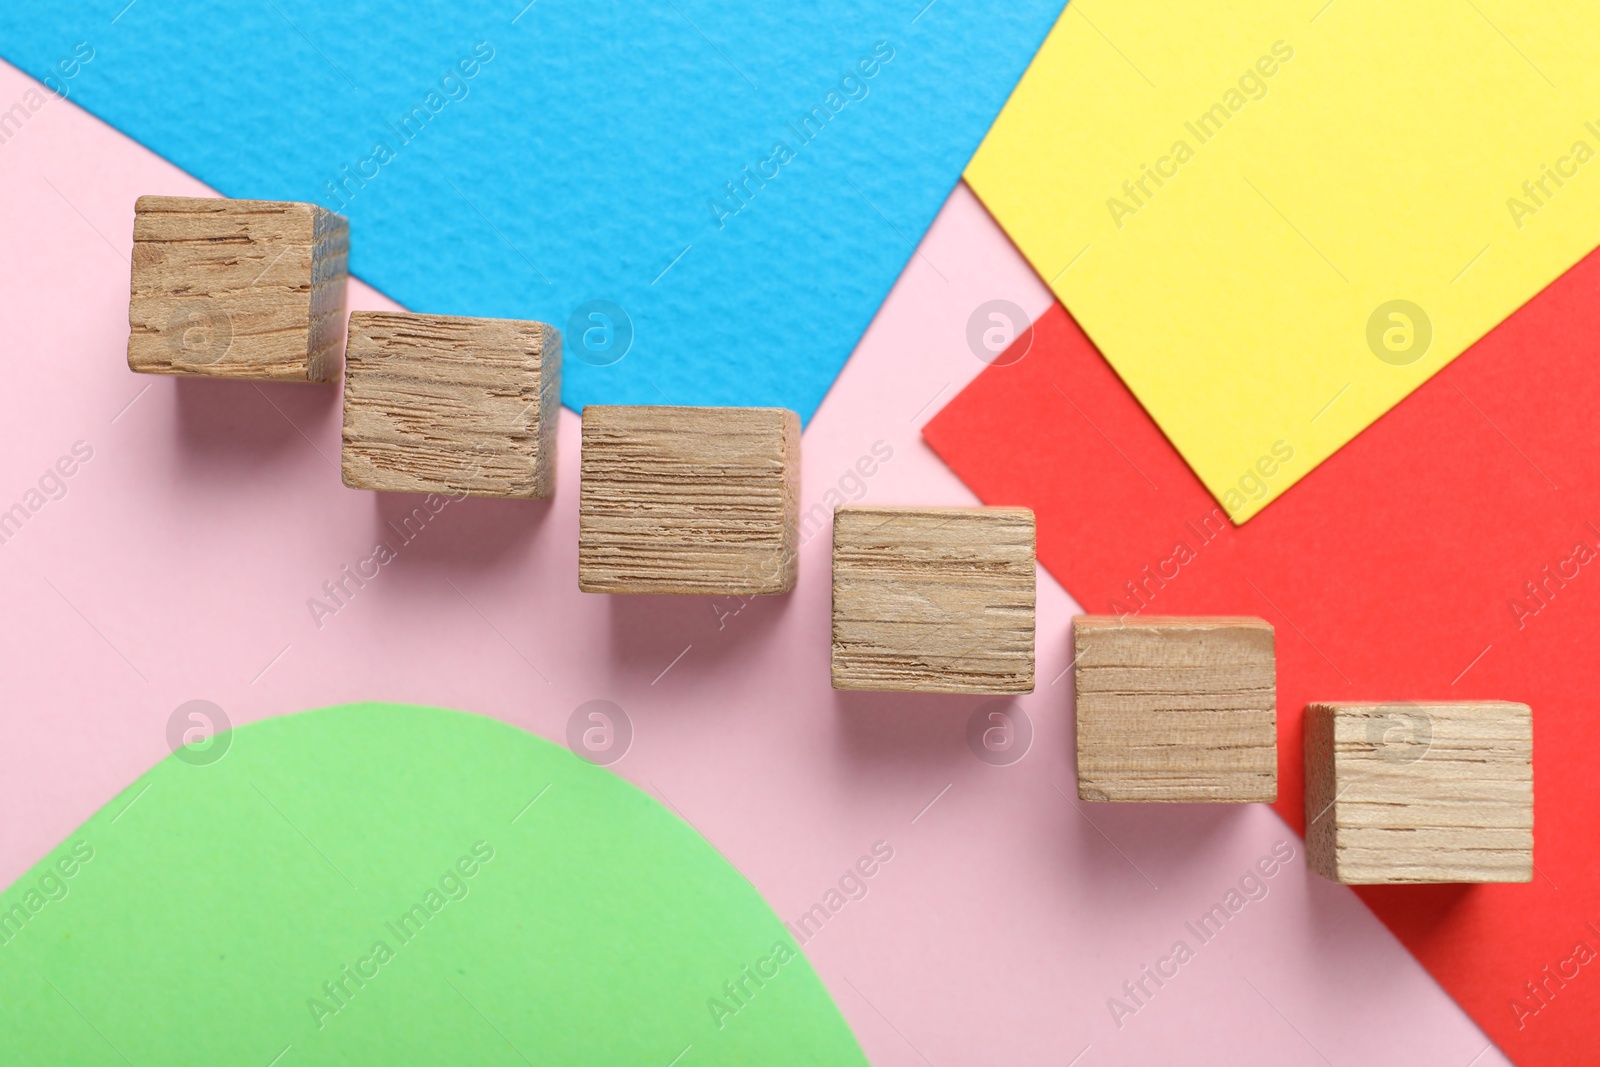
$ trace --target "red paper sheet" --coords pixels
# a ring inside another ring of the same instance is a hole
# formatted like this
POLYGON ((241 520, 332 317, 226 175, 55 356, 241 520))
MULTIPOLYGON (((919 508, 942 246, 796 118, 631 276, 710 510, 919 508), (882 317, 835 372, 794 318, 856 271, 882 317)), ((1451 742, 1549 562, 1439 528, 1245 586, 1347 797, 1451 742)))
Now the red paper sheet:
MULTIPOLYGON (((1042 316, 1021 362, 990 368, 925 427, 926 440, 986 503, 1035 508, 1040 559, 1089 613, 1259 614, 1278 629, 1281 813, 1303 828, 1302 709, 1311 700, 1510 699, 1534 707, 1536 878, 1528 885, 1372 887, 1357 892, 1509 1056, 1524 1064, 1600 1063, 1600 727, 1596 639, 1600 634, 1600 366, 1600 254, 1597 250, 1245 526, 1234 528, 1080 329, 1059 305, 1042 316)), ((1298 461, 1280 452, 1259 464, 1262 479, 1298 461)))

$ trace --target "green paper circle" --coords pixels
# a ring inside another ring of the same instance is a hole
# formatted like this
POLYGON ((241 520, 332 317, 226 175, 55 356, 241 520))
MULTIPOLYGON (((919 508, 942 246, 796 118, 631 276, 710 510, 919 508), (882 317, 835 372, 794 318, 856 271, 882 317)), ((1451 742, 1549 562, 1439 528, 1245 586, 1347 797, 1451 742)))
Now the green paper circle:
POLYGON ((492 719, 435 709, 365 703, 266 720, 233 731, 227 760, 199 766, 168 757, 90 820, 0 897, 0 1045, 8 1062, 92 1064, 547 1064, 866 1063, 828 994, 785 929, 751 885, 692 829, 630 784, 558 747, 492 719))

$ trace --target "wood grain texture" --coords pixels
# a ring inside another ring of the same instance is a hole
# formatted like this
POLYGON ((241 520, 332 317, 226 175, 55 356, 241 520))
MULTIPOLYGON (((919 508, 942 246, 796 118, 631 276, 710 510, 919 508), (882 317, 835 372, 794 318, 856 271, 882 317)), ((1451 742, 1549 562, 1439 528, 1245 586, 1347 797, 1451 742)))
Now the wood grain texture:
POLYGON ((1034 686, 1036 582, 1034 514, 1027 508, 879 507, 845 504, 834 513, 831 675, 834 689, 989 694, 1032 692, 1034 686))
POLYGON ((554 493, 556 437, 560 391, 561 336, 553 326, 531 321, 469 318, 386 312, 356 312, 350 316, 343 412, 342 474, 345 484, 357 489, 541 499, 554 493))
POLYGON ((1532 715, 1525 703, 1483 702, 1314 704, 1307 707, 1305 749, 1308 864, 1326 877, 1347 884, 1470 882, 1529 882, 1533 874, 1532 715))
POLYGON ((579 586, 584 592, 725 595, 778 594, 793 590, 797 576, 800 431, 797 413, 785 409, 590 405, 583 410, 579 534, 579 586))
POLYGON ((1161 802, 1272 802, 1277 795, 1274 631, 1265 620, 1247 617, 1078 617, 1073 621, 1078 791, 1083 800, 1161 802))
POLYGON ((284 381, 335 381, 340 374, 344 344, 348 245, 348 220, 309 203, 146 196, 136 202, 129 313, 128 365, 136 372, 284 381))

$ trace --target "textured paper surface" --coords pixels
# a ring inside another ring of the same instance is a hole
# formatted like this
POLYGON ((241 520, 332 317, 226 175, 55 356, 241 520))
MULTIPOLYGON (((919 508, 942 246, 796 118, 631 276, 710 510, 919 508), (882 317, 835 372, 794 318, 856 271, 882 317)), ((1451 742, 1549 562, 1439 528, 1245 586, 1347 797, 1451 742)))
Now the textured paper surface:
POLYGON ((1497 0, 1428 0, 1400 5, 1354 0, 1238 0, 1219 6, 1091 2, 1067 9, 966 172, 974 189, 1228 513, 1241 523, 1265 506, 1600 242, 1600 3, 1529 5, 1497 0))
MULTIPOLYGON (((972 314, 999 296, 1034 314, 1051 301, 1035 274, 964 186, 948 202, 803 438, 801 567, 794 594, 771 598, 605 597, 578 591, 579 418, 561 412, 558 490, 550 502, 454 501, 415 533, 418 498, 354 492, 340 485, 338 390, 300 385, 182 382, 136 376, 125 368, 131 205, 141 191, 206 196, 205 187, 70 103, 48 103, 0 152, 0 308, 11 327, 10 389, 0 390, 0 480, 6 505, 24 500, 75 440, 94 450, 85 463, 0 548, 7 696, 0 709, 0 883, 11 884, 167 753, 170 716, 193 697, 214 700, 237 725, 303 708, 377 698, 473 709, 560 744, 589 700, 613 700, 632 720, 632 746, 609 768, 684 815, 791 923, 810 913, 880 839, 896 854, 803 948, 874 1065, 950 1063, 1063 1063, 1133 1065, 1211 1060, 1300 1063, 1307 1038, 1334 1062, 1409 1067, 1435 1059, 1486 1067, 1506 1061, 1350 891, 1312 875, 1298 857, 1154 1003, 1119 1028, 1106 1003, 1290 832, 1265 805, 1089 810, 1073 805, 1068 631, 1076 605, 1047 574, 1038 580, 1038 690, 1016 698, 1008 732, 983 698, 864 696, 829 689, 829 508, 839 501, 965 505, 976 499, 920 440, 919 425, 984 368, 966 341, 972 314), (375 578, 315 616, 307 605, 382 540, 399 551, 375 578)), ((0 104, 25 98, 32 80, 0 62, 0 104)), ((351 306, 392 311, 396 306, 353 281, 351 306)), ((1088 474, 1100 458, 1088 449, 1062 462, 1088 474)))
POLYGON ((111 12, 90 5, 10 4, 0 15, 0 56, 70 92, 70 98, 227 196, 318 202, 351 218, 351 272, 415 312, 544 320, 565 331, 564 402, 787 406, 809 419, 1060 9, 1060 0, 926 5, 876 0, 794 8, 713 0, 619 4, 473 2, 406 7, 368 0, 332 5, 296 0, 241 6, 165 0, 111 12), (93 60, 74 60, 74 42, 84 42, 93 60))
POLYGON ((645 794, 565 750, 494 720, 434 709, 368 703, 267 720, 180 750, 131 785, 0 897, 0 1035, 13 1063, 329 1063, 426 1062, 667 1063, 692 1048, 695 1063, 866 1063, 833 1003, 787 932, 746 880, 694 831, 645 794))
MULTIPOLYGON (((1576 958, 1600 959, 1600 861, 1593 846, 1600 792, 1590 756, 1600 736, 1592 710, 1600 610, 1600 463, 1592 444, 1600 381, 1592 356, 1600 339, 1600 252, 1589 256, 1250 524, 1234 528, 1082 332, 1057 305, 1038 320, 1029 354, 1015 365, 987 371, 925 428, 926 439, 988 504, 1033 506, 1039 518, 1039 558, 1088 611, 1151 614, 1260 614, 1277 632, 1280 812, 1303 828, 1303 707, 1313 701, 1512 700, 1532 706, 1534 739, 1534 876, 1532 884, 1369 888, 1359 894, 1516 1063, 1556 1065, 1591 1060, 1600 1048, 1593 1024, 1600 984, 1576 958)), ((1384 731, 1400 748, 1428 743, 1428 729, 1400 708, 1384 731)))

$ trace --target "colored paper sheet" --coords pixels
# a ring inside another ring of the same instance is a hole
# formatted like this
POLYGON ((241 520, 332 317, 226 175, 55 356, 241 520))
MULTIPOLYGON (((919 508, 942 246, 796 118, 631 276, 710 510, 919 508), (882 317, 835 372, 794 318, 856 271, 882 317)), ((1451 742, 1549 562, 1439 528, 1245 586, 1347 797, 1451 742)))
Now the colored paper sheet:
MULTIPOLYGON (((1600 857, 1594 848, 1600 789, 1590 758, 1600 739, 1593 711, 1595 643, 1600 637, 1600 458, 1593 446, 1593 412, 1600 408, 1600 375, 1592 358, 1600 338, 1600 254, 1588 257, 1336 455, 1255 522, 1235 528, 1073 320, 1057 305, 1036 322, 1025 358, 989 369, 924 428, 927 441, 988 504, 1028 505, 1037 511, 1040 559, 1089 613, 1259 614, 1277 627, 1281 812, 1303 827, 1302 710, 1313 700, 1504 699, 1528 702, 1534 710, 1536 876, 1531 884, 1362 888, 1361 896, 1508 1054, 1525 1065, 1588 1062, 1600 1054, 1593 1018, 1600 1007, 1600 949, 1600 857)), ((1300 456, 1275 457, 1281 471, 1300 456)))
POLYGON ((970 184, 1224 508, 1239 523, 1254 515, 1597 245, 1600 239, 1600 2, 1530 5, 1503 0, 1427 0, 1399 5, 1353 0, 1239 0, 1225 5, 1075 3, 1062 17, 966 172, 970 184))
POLYGON ((367 703, 263 721, 178 750, 94 816, 0 897, 0 1043, 7 1063, 661 1063, 692 1051, 695 1063, 865 1063, 853 1038, 805 958, 753 888, 698 834, 634 787, 562 749, 494 720, 433 709, 367 703))
POLYGON ((293 0, 245 6, 162 0, 111 12, 92 4, 8 4, 0 14, 0 54, 228 196, 315 201, 351 217, 351 272, 409 308, 423 312, 541 319, 565 330, 564 402, 578 410, 587 402, 786 405, 809 419, 1060 9, 1060 0, 928 6, 879 0, 798 7, 709 0, 619 4, 473 2, 406 7, 368 0, 332 5, 293 0))

